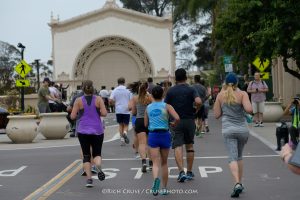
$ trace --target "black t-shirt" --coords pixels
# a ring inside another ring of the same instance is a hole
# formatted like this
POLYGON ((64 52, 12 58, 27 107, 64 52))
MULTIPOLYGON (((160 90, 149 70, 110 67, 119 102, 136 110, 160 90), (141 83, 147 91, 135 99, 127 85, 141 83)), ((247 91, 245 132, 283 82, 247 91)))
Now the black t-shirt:
POLYGON ((192 87, 187 84, 179 84, 170 88, 167 93, 165 99, 165 103, 169 104, 174 107, 175 110, 178 114, 181 119, 193 119, 195 118, 194 113, 194 104, 195 98, 199 96, 196 90, 192 87))
POLYGON ((197 83, 195 84, 191 87, 195 88, 195 89, 198 93, 198 94, 202 101, 202 103, 204 103, 206 99, 207 95, 207 91, 206 88, 201 84, 197 83))

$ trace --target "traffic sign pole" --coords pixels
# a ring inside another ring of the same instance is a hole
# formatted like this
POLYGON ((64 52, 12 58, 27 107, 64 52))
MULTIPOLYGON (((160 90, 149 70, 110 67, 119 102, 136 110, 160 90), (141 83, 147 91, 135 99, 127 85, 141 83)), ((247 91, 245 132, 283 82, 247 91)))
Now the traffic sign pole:
MULTIPOLYGON (((25 90, 24 92, 24 87, 21 87, 21 110, 23 114, 25 109, 24 100, 24 96, 25 90)), ((24 48, 22 48, 21 53, 21 57, 23 61, 24 59, 24 48)))

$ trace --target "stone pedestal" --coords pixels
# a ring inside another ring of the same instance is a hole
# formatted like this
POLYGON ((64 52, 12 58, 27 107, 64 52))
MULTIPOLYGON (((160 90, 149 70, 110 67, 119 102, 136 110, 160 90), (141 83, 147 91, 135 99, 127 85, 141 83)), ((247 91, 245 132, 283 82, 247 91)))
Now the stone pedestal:
POLYGON ((283 116, 282 102, 266 102, 265 105, 265 109, 263 115, 263 121, 266 122, 279 122, 281 117, 283 116))
POLYGON ((34 140, 37 135, 37 130, 36 115, 18 115, 14 116, 8 116, 9 121, 6 128, 6 133, 9 138, 15 143, 30 143, 34 140))
POLYGON ((39 126, 39 132, 47 139, 63 139, 66 135, 68 133, 69 127, 69 123, 67 119, 66 118, 67 114, 66 112, 63 112, 59 113, 42 113, 39 115, 41 119, 39 126))

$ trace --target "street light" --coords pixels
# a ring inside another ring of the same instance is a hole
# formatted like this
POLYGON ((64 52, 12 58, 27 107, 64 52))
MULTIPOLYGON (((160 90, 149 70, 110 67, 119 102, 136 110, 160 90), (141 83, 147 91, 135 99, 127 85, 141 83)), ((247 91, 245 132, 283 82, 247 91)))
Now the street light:
MULTIPOLYGON (((24 103, 24 87, 21 87, 21 110, 23 113, 25 108, 24 103)), ((21 49, 21 60, 25 59, 24 58, 24 49, 26 48, 22 43, 18 43, 17 47, 21 49)))
POLYGON ((38 85, 37 91, 39 91, 40 85, 40 80, 39 67, 39 63, 40 59, 36 59, 35 61, 37 70, 37 85, 38 83, 37 87, 38 85))

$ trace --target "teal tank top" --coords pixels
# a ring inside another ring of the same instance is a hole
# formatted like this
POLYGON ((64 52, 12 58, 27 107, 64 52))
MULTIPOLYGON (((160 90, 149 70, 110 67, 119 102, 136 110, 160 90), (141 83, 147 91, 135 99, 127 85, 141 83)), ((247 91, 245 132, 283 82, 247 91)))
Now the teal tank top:
POLYGON ((169 117, 166 106, 166 103, 162 102, 154 102, 147 106, 147 112, 149 120, 149 124, 148 127, 149 131, 153 131, 159 129, 168 130, 169 128, 169 117))

